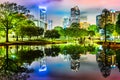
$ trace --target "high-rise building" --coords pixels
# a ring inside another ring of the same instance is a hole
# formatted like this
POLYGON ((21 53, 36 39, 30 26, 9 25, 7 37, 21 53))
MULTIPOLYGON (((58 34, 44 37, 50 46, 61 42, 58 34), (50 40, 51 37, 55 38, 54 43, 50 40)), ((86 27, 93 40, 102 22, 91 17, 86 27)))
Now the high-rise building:
POLYGON ((47 28, 47 8, 45 7, 39 6, 40 12, 40 20, 39 21, 40 27, 43 27, 45 31, 47 28))
POLYGON ((71 8, 71 13, 70 20, 70 24, 75 23, 80 23, 80 11, 78 6, 74 6, 76 7, 71 8))
POLYGON ((70 17, 64 17, 63 20, 63 28, 66 29, 69 25, 69 21, 70 23, 69 18, 70 17))
POLYGON ((53 22, 52 20, 48 20, 48 28, 46 29, 51 30, 53 29, 53 24, 52 26, 53 22))
POLYGON ((101 28, 104 28, 105 24, 111 23, 112 24, 116 24, 117 19, 118 15, 120 12, 120 11, 111 10, 103 9, 102 13, 101 14, 96 16, 96 25, 101 28))
POLYGON ((87 30, 90 25, 90 23, 86 22, 80 22, 80 28, 85 29, 87 30))
POLYGON ((96 24, 99 28, 100 27, 100 23, 102 22, 100 22, 102 17, 100 16, 102 15, 97 15, 96 18, 96 24))

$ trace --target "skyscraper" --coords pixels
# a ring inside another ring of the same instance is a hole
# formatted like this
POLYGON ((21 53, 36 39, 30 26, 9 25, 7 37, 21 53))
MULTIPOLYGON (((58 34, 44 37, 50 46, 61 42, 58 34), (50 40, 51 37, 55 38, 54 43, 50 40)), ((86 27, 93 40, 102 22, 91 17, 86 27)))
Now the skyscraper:
POLYGON ((43 27, 45 31, 47 28, 47 8, 45 7, 39 6, 40 12, 40 20, 39 21, 40 27, 43 27))
POLYGON ((100 27, 100 23, 102 22, 100 22, 102 17, 100 16, 102 15, 97 15, 96 18, 96 24, 99 28, 100 27))
POLYGON ((63 28, 66 29, 69 25, 69 17, 64 17, 63 20, 63 28))
POLYGON ((101 14, 96 16, 96 25, 100 27, 100 28, 104 28, 105 24, 106 21, 106 24, 111 23, 112 24, 116 24, 117 19, 118 15, 120 12, 120 11, 111 10, 103 9, 102 13, 101 14), (107 15, 105 15, 105 11, 107 11, 107 15))
POLYGON ((76 7, 71 8, 71 13, 70 20, 70 24, 75 23, 80 23, 80 11, 78 6, 74 6, 76 7))
POLYGON ((52 27, 53 21, 52 20, 48 20, 48 28, 46 29, 51 30, 52 30, 53 26, 52 27))

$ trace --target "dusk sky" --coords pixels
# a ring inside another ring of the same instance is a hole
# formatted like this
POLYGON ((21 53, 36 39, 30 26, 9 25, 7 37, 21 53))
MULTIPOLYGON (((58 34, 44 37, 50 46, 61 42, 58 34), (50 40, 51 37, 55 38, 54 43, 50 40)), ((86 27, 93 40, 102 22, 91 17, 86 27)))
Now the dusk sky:
POLYGON ((47 13, 48 19, 52 19, 53 20, 53 24, 54 26, 61 25, 62 25, 62 20, 64 16, 65 16, 69 17, 70 15, 70 9, 75 6, 78 6, 80 10, 81 16, 87 16, 88 18, 87 22, 92 23, 90 24, 95 24, 96 22, 96 15, 100 14, 102 9, 106 8, 109 9, 120 10, 120 0, 0 0, 0 3, 7 1, 12 2, 14 2, 18 4, 23 5, 28 8, 35 17, 39 15, 39 10, 38 6, 45 6, 47 9, 47 13))

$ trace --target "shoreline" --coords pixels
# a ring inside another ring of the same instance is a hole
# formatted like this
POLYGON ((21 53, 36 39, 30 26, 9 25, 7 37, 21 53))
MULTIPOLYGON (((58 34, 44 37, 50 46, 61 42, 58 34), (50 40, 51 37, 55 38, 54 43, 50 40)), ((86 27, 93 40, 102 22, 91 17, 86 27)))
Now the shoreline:
POLYGON ((68 43, 65 41, 52 41, 54 42, 50 41, 15 41, 13 42, 2 42, 1 41, 0 46, 13 45, 40 45, 53 44, 57 44, 68 43))

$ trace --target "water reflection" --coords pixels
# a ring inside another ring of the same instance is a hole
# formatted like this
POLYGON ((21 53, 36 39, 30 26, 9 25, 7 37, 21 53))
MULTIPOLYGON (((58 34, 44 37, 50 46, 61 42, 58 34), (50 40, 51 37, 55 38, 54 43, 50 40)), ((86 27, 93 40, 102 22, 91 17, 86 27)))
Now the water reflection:
POLYGON ((102 74, 105 78, 109 76, 110 76, 111 72, 111 70, 117 67, 118 67, 120 71, 120 56, 119 52, 120 54, 120 49, 116 50, 118 49, 114 50, 107 47, 105 49, 104 47, 102 51, 101 49, 98 53, 97 52, 96 59, 98 63, 98 65, 102 74))
MULTIPOLYGON (((82 45, 54 45, 34 46, 27 46, 23 45, 19 46, 17 45, 13 45, 15 46, 7 46, 3 47, 3 46, 0 48, 0 80, 4 80, 3 77, 1 79, 1 75, 6 74, 8 75, 5 77, 12 77, 12 79, 13 80, 21 80, 24 78, 29 78, 25 76, 27 76, 32 77, 28 75, 30 74, 28 73, 33 73, 37 72, 37 74, 43 73, 48 71, 49 72, 45 75, 49 76, 58 75, 57 73, 58 69, 56 69, 56 64, 57 66, 57 67, 61 68, 61 72, 63 71, 62 75, 66 71, 67 74, 72 74, 72 76, 74 72, 78 73, 82 73, 83 69, 83 64, 85 65, 84 67, 88 67, 94 64, 91 62, 87 61, 88 58, 91 60, 93 60, 94 59, 90 59, 92 57, 90 56, 88 56, 90 54, 93 56, 96 55, 96 60, 98 64, 100 70, 103 76, 106 78, 109 76, 110 76, 112 70, 116 68, 119 68, 120 71, 120 49, 112 50, 114 49, 106 48, 102 48, 100 51, 98 47, 94 46, 89 46, 91 45, 86 46, 82 45), (17 79, 23 74, 24 72, 24 76, 20 79, 17 79), (55 63, 54 67, 53 64, 49 64, 53 62, 53 59, 55 63), (86 61, 86 62, 83 61, 83 54, 85 59, 86 61), (55 69, 56 72, 52 73, 55 69), (52 65, 52 68, 50 68, 50 65, 52 65), (47 60, 50 58, 50 59, 48 62, 47 60), (64 59, 60 61, 59 61, 60 59, 64 59), (14 76, 15 79, 13 79, 14 76)), ((90 70, 87 68, 86 68, 86 70, 90 70)), ((40 74, 39 78, 41 76, 40 74)), ((95 58, 94 56, 93 58, 95 58)), ((95 66, 91 66, 93 67, 95 66)), ((8 79, 4 79, 6 80, 8 79)), ((10 80, 9 78, 8 80, 10 80)))
MULTIPOLYGON (((27 73, 34 71, 32 69, 28 69, 25 67, 23 67, 17 63, 15 59, 13 58, 16 58, 12 56, 11 58, 9 55, 9 46, 7 45, 5 46, 6 52, 4 55, 0 56, 0 80, 23 80, 24 79, 25 80, 30 77, 29 76, 27 73)), ((13 55, 12 53, 11 55, 13 55)))

